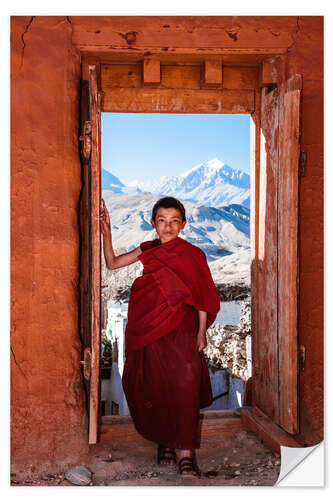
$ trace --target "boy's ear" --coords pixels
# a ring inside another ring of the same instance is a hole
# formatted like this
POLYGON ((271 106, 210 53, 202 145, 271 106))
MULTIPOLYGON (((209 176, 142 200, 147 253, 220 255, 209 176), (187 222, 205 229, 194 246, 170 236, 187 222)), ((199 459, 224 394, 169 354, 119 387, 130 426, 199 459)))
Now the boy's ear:
POLYGON ((187 222, 186 218, 185 220, 182 224, 182 230, 184 228, 187 222))
POLYGON ((151 225, 155 228, 155 224, 153 219, 151 217, 150 221, 151 225))

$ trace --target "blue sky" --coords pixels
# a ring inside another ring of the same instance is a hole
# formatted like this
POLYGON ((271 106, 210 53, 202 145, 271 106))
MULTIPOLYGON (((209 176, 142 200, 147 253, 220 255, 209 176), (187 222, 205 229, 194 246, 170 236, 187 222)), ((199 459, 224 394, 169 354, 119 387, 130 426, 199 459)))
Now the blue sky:
POLYGON ((145 180, 156 179, 164 175, 177 175, 195 166, 200 163, 216 157, 233 168, 250 172, 250 115, 232 115, 174 114, 102 113, 102 167, 116 176, 125 184, 132 180, 145 180))

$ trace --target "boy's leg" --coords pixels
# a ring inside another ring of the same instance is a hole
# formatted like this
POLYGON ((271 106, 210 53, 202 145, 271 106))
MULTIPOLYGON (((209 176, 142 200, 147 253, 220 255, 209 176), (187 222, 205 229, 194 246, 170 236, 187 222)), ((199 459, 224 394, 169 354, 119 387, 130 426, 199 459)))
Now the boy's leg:
POLYGON ((176 465, 177 461, 177 457, 174 448, 166 447, 162 445, 158 444, 157 455, 158 453, 157 461, 159 465, 176 465))
POLYGON ((179 460, 178 464, 179 468, 179 473, 182 475, 189 475, 200 476, 200 471, 197 465, 196 461, 195 450, 187 449, 189 450, 178 450, 179 454, 179 460))

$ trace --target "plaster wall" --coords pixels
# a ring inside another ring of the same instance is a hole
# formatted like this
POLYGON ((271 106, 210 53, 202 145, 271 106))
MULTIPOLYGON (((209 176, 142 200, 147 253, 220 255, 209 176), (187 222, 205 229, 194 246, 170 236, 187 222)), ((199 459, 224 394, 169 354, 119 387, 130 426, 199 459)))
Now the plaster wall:
POLYGON ((294 73, 300 73, 303 77, 301 133, 301 150, 306 152, 307 158, 304 177, 299 178, 299 195, 300 199, 299 212, 300 278, 299 317, 299 344, 305 346, 305 368, 300 374, 301 439, 304 445, 314 445, 323 439, 324 426, 323 417, 323 360, 323 305, 324 301, 323 264, 323 209, 324 185, 323 156, 324 119, 323 98, 323 17, 303 16, 297 19, 297 30, 294 34, 294 41, 288 51, 286 61, 287 77, 294 73))
POLYGON ((300 343, 306 347, 305 369, 301 376, 301 439, 306 444, 314 444, 323 438, 323 383, 322 374, 323 352, 323 62, 323 21, 321 17, 218 17, 214 16, 194 17, 117 17, 15 16, 11 20, 11 239, 12 258, 11 281, 11 340, 12 344, 11 407, 12 466, 15 471, 25 466, 60 469, 67 464, 78 462, 87 450, 87 420, 80 366, 81 347, 78 330, 78 296, 79 242, 78 203, 81 184, 81 173, 78 152, 78 104, 81 55, 100 51, 103 46, 136 52, 137 48, 154 47, 166 51, 192 50, 198 54, 204 48, 213 51, 217 48, 251 48, 261 51, 283 48, 287 76, 295 72, 303 74, 302 147, 308 158, 304 177, 300 181, 300 310, 299 327, 300 343))
POLYGON ((11 44, 11 73, 12 83, 11 106, 11 248, 11 337, 12 355, 11 388, 11 427, 12 463, 14 471, 38 466, 38 471, 66 466, 77 461, 87 449, 86 429, 87 421, 80 370, 81 348, 78 332, 78 260, 79 256, 78 201, 81 183, 81 169, 78 156, 78 97, 80 66, 80 56, 71 43, 71 25, 64 17, 40 17, 30 22, 30 17, 13 17, 12 21, 11 44))

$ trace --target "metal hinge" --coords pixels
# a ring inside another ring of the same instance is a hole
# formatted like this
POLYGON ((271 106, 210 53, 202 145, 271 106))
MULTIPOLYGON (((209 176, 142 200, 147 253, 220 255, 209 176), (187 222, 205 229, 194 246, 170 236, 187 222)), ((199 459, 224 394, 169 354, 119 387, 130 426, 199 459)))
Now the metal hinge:
POLYGON ((299 173, 299 177, 304 177, 305 175, 306 157, 307 156, 305 151, 300 151, 299 160, 299 167, 298 165, 299 173))
POLYGON ((301 345, 299 345, 299 371, 304 371, 305 369, 305 346, 301 345))

